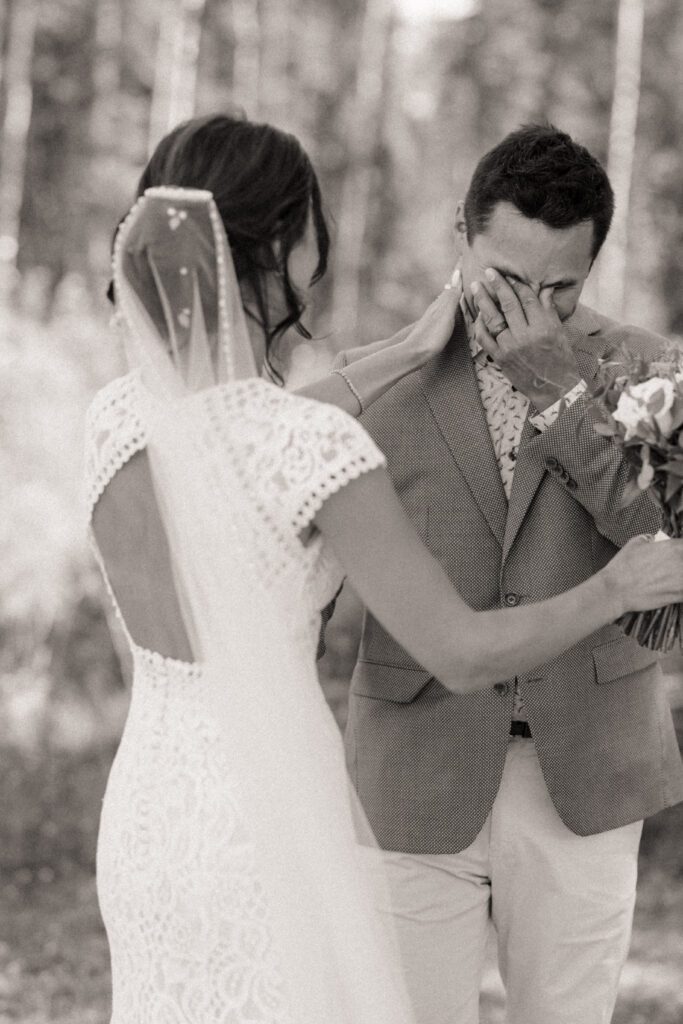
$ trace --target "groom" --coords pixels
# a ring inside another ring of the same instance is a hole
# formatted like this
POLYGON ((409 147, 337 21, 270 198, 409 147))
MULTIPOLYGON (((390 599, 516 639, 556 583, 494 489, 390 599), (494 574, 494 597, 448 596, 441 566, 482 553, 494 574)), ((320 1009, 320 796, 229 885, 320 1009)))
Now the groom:
MULTIPOLYGON (((395 918, 419 1024, 476 1024, 488 923, 495 925, 510 1024, 603 1024, 610 1019, 630 939, 642 818, 683 799, 683 772, 656 656, 610 625, 534 672, 501 681, 486 692, 460 696, 449 691, 418 664, 367 614, 352 684, 346 745, 350 770, 383 853, 391 885, 395 918)), ((615 446, 594 431, 584 392, 597 371, 598 358, 618 343, 647 356, 664 340, 641 329, 620 325, 578 304, 584 282, 610 226, 614 197, 604 170, 586 150, 552 127, 531 125, 511 134, 480 160, 457 216, 464 294, 451 341, 442 355, 395 386, 364 415, 364 424, 388 457, 389 469, 409 517, 466 601, 475 608, 513 607, 548 597, 578 584, 607 562, 631 536, 659 529, 658 513, 645 495, 623 509, 620 500, 628 472, 615 446)))

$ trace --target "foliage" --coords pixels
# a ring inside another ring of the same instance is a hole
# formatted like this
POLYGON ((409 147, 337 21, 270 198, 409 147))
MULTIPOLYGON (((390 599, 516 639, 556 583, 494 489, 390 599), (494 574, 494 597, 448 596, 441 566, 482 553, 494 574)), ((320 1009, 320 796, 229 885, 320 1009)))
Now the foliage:
MULTIPOLYGON (((87 544, 80 487, 83 412, 97 387, 119 371, 119 356, 108 333, 106 291, 112 230, 128 207, 157 128, 164 90, 177 69, 163 60, 161 41, 177 0, 8 0, 0 5, 0 117, 4 147, 13 140, 13 111, 30 109, 25 166, 0 152, 0 195, 17 202, 18 238, 0 241, 0 559, 0 743, 3 771, 0 787, 0 868, 7 883, 0 913, 14 944, 0 944, 0 1016, 34 1023, 104 1021, 108 1005, 107 957, 91 883, 99 802, 127 702, 119 660, 109 635, 109 609, 87 544), (11 75, 9 19, 34 7, 38 15, 31 63, 14 82, 11 75)), ((365 204, 353 212, 357 231, 317 290, 309 316, 317 341, 292 346, 291 364, 298 379, 328 366, 332 350, 347 342, 347 323, 359 322, 353 343, 388 335, 418 315, 453 268, 453 213, 480 153, 521 121, 549 118, 605 158, 613 87, 613 50, 617 5, 609 0, 479 0, 466 17, 404 23, 391 3, 362 0, 187 0, 188 17, 200 18, 199 50, 184 69, 198 114, 237 105, 300 136, 318 169, 337 242, 344 200, 365 204), (359 308, 346 312, 338 297, 341 280, 359 308), (379 68, 373 62, 378 37, 384 57, 379 68), (379 17, 387 37, 374 35, 379 17)), ((683 295, 679 255, 683 234, 683 9, 678 0, 648 0, 629 254, 627 316, 651 328, 683 334, 683 295)), ((358 641, 360 605, 346 590, 328 630, 328 653, 321 667, 326 693, 341 725, 346 714, 346 687, 358 641)), ((671 913, 671 949, 679 935, 680 889, 665 890, 674 873, 672 859, 662 861, 636 941, 646 945, 658 920, 671 913)), ((673 847, 679 818, 669 817, 646 861, 673 847)), ((654 995, 648 1021, 669 1024, 680 1011, 654 995)), ((645 1003, 636 1001, 616 1020, 640 1020, 645 1003)), ((587 299, 599 305, 595 284, 588 284, 587 299)))
MULTIPOLYGON (((594 423, 594 431, 610 439, 623 453, 633 474, 626 484, 623 501, 626 506, 646 490, 661 511, 665 532, 674 538, 683 534, 683 354, 678 346, 672 346, 655 360, 632 355, 626 350, 616 351, 601 360, 593 392, 594 400, 605 413, 604 420, 594 423)), ((623 623, 626 633, 634 636, 645 646, 662 651, 670 651, 677 639, 683 647, 683 605, 675 605, 652 612, 627 615, 623 623)))
POLYGON ((666 524, 671 535, 680 536, 683 524, 683 447, 681 432, 683 425, 683 354, 679 347, 673 347, 654 361, 634 356, 625 351, 602 358, 594 395, 607 415, 605 421, 593 425, 596 432, 608 437, 621 448, 634 471, 625 499, 628 504, 643 490, 649 489, 664 514, 666 524))
MULTIPOLYGON (((360 0, 194 0, 184 6, 200 23, 199 53, 190 57, 198 113, 236 104, 301 136, 318 169, 336 235, 343 203, 356 196, 368 206, 356 220, 361 239, 342 247, 330 273, 317 289, 310 315, 316 342, 287 341, 285 347, 296 381, 327 368, 333 349, 350 340, 337 284, 358 301, 358 342, 388 334, 418 315, 449 273, 455 256, 451 227, 455 205, 481 152, 522 120, 549 118, 605 157, 613 86, 616 4, 603 0, 485 0, 469 5, 467 17, 403 22, 390 2, 360 0), (372 65, 377 38, 382 42, 382 66, 372 65)), ((85 541, 79 491, 82 414, 92 393, 119 365, 106 328, 111 232, 130 200, 156 130, 152 110, 160 111, 160 77, 176 73, 163 59, 161 38, 177 2, 155 0, 142 5, 126 0, 12 0, 4 14, 37 8, 35 43, 29 71, 32 103, 24 179, 8 183, 21 200, 18 260, 8 293, 0 288, 2 391, 0 457, 3 472, 0 595, 0 698, 4 737, 36 745, 47 730, 58 743, 68 742, 68 700, 82 701, 97 730, 97 711, 119 692, 121 673, 107 631, 108 609, 85 541)), ((661 330, 679 326, 680 270, 676 253, 683 228, 681 72, 683 14, 676 0, 648 2, 636 160, 629 293, 634 319, 661 330)), ((336 676, 348 671, 359 632, 357 613, 340 626, 339 613, 332 627, 328 659, 336 676)), ((0 73, 0 123, 7 118, 13 85, 6 60, 0 73)), ((0 181, 12 164, 0 158, 0 181)), ((589 281, 587 298, 599 299, 589 281)))
MULTIPOLYGON (((3 775, 0 781, 0 807, 13 810, 0 818, 0 869, 4 883, 0 893, 0 917, 5 925, 0 936, 0 1019, 34 1024, 105 1024, 110 1015, 110 985, 108 948, 98 910, 93 876, 97 822, 113 745, 60 755, 50 764, 37 760, 28 764, 20 751, 2 748, 3 775)), ((640 877, 631 955, 626 969, 613 1024, 678 1024, 683 1006, 680 984, 680 954, 683 890, 681 882, 680 835, 683 824, 683 804, 659 814, 646 823, 640 857, 640 877)), ((482 1015, 491 1024, 501 1024, 505 1016, 494 956, 490 956, 483 983, 482 1015)))
POLYGON ((107 338, 106 325, 92 315, 80 281, 69 279, 57 294, 54 316, 48 324, 19 311, 6 311, 0 341, 0 416, 1 420, 0 465, 4 485, 0 494, 0 639, 0 700, 4 709, 0 735, 33 746, 41 743, 50 724, 48 704, 52 711, 77 694, 92 705, 96 694, 109 691, 120 675, 108 634, 99 581, 86 541, 85 506, 81 492, 83 415, 95 387, 114 372, 117 357, 107 338))

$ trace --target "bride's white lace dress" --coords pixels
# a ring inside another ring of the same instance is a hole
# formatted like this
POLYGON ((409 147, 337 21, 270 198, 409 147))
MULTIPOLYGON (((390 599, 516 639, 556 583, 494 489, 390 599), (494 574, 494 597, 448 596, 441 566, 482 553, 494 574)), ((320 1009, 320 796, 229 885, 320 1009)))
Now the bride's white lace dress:
MULTIPOLYGON (((98 895, 111 949, 114 1024, 303 1024, 290 996, 260 877, 243 796, 243 781, 227 756, 219 723, 207 695, 202 664, 174 660, 133 642, 134 625, 122 620, 135 664, 132 697, 124 733, 112 768, 103 805, 97 857, 98 895)), ((259 526, 250 554, 256 568, 265 573, 289 614, 289 656, 301 670, 267 681, 273 688, 294 687, 293 697, 315 720, 321 755, 341 779, 344 771, 340 740, 313 671, 320 610, 338 589, 342 573, 318 533, 307 546, 299 538, 326 497, 358 475, 383 463, 383 457, 359 425, 336 408, 296 397, 261 380, 251 379, 218 386, 185 399, 182 414, 202 419, 207 471, 219 474, 222 462, 240 475, 259 526)), ((109 384, 96 397, 88 413, 86 473, 90 516, 117 472, 148 443, 148 404, 139 373, 133 372, 109 384)), ((226 691, 250 685, 248 678, 225 678, 226 691)), ((211 515, 221 515, 219 491, 211 515)), ((273 751, 273 771, 277 771, 277 751, 273 751)))

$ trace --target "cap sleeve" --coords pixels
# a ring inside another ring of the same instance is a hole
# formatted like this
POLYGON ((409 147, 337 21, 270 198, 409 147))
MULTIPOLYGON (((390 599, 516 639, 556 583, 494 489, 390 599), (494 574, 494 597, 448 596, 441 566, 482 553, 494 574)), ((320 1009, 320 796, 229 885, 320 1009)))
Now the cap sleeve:
POLYGON ((292 528, 297 533, 310 523, 327 498, 362 474, 386 465, 385 457, 358 421, 336 406, 291 395, 286 415, 286 441, 281 450, 281 462, 274 481, 280 492, 282 510, 292 528))

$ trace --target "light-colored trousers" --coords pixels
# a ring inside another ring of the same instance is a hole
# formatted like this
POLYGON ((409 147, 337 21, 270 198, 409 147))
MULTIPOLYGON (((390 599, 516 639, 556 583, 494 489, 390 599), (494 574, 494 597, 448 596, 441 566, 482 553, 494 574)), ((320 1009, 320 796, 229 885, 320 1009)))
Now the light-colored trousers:
POLYGON ((608 1024, 613 1013, 620 973, 629 949, 637 876, 637 858, 642 821, 590 837, 578 837, 563 824, 553 806, 544 783, 533 740, 516 738, 510 740, 501 786, 488 819, 474 843, 461 853, 450 855, 412 855, 385 851, 379 854, 388 877, 393 916, 418 1024, 479 1024, 479 997, 489 920, 496 928, 499 966, 506 990, 507 1024, 608 1024))

